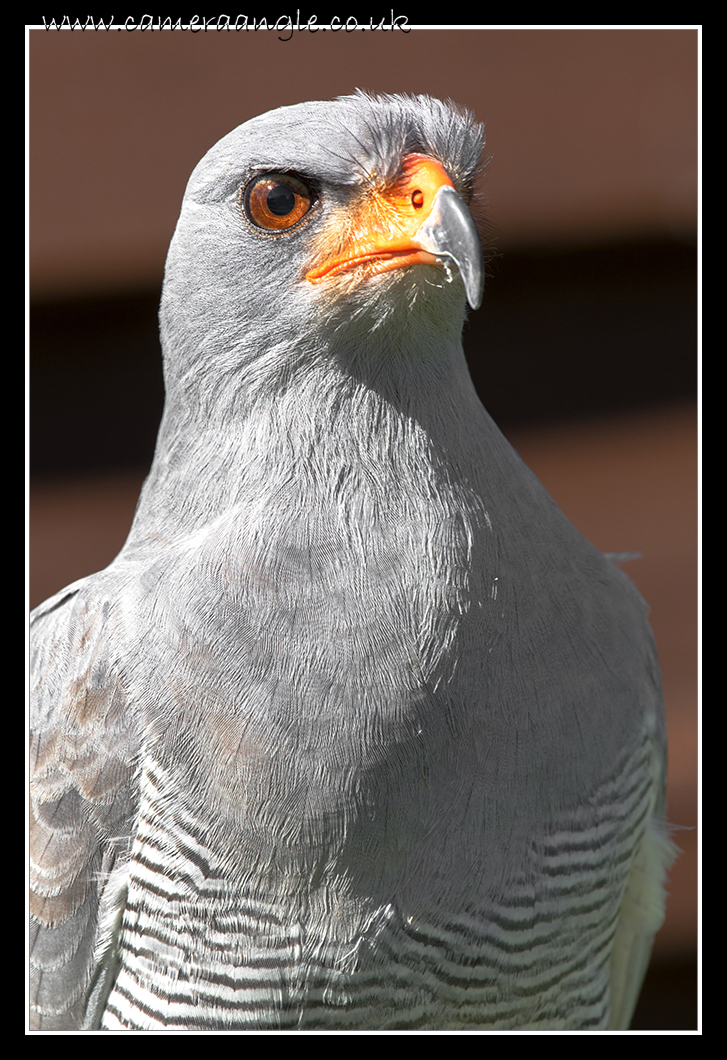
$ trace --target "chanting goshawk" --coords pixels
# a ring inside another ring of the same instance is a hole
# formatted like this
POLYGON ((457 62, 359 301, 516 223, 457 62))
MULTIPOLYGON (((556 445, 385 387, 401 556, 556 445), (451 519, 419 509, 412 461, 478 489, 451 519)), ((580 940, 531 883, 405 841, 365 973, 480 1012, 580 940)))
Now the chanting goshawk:
POLYGON ((38 1029, 604 1029, 628 1026, 663 911, 665 873, 672 850, 664 822, 665 735, 659 667, 642 599, 623 572, 576 531, 489 418, 471 384, 460 340, 467 304, 479 306, 485 267, 470 204, 481 157, 482 132, 469 113, 431 98, 360 94, 280 108, 242 124, 210 150, 192 173, 168 256, 160 316, 167 398, 154 458, 125 547, 107 569, 70 585, 32 613, 31 1020, 38 1029))

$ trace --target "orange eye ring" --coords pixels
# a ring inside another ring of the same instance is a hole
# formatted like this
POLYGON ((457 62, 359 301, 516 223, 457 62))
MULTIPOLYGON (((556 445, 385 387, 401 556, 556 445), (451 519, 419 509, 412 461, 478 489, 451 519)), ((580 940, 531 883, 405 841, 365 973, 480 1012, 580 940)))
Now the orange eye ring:
POLYGON ((315 200, 314 193, 298 178, 288 173, 268 173, 257 177, 248 185, 244 192, 243 203, 246 216, 255 227, 270 232, 282 232, 294 227, 310 210, 315 200))

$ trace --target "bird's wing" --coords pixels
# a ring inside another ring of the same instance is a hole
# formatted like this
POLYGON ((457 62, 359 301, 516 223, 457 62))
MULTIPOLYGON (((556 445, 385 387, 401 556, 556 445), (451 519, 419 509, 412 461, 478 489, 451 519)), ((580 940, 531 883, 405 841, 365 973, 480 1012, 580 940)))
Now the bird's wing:
POLYGON ((635 852, 626 886, 619 910, 610 963, 611 1029, 616 1030, 629 1028, 649 963, 655 935, 662 926, 665 914, 667 873, 678 851, 669 836, 666 821, 666 785, 667 739, 658 663, 653 637, 649 634, 645 642, 648 655, 648 668, 659 691, 658 705, 647 710, 645 718, 650 738, 651 753, 649 778, 652 795, 651 813, 635 852))
POLYGON ((113 973, 113 945, 125 900, 125 867, 137 805, 137 737, 119 669, 113 657, 114 627, 112 602, 91 577, 75 584, 42 605, 31 615, 30 881, 31 1026, 37 1029, 67 1029, 94 1025, 103 1007, 113 973))
POLYGON ((622 901, 612 950, 610 973, 611 1015, 610 1030, 628 1030, 650 960, 654 937, 662 925, 665 913, 667 872, 674 859, 676 848, 668 836, 663 821, 654 816, 649 822, 636 852, 622 901))

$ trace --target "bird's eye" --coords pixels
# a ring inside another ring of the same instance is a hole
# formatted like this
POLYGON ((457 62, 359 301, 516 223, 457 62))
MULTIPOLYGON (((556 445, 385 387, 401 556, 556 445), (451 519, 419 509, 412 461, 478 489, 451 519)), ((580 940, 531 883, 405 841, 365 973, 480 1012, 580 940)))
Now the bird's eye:
POLYGON ((254 179, 245 190, 243 200, 246 215, 255 226, 268 231, 279 232, 293 227, 308 213, 315 200, 314 193, 299 179, 289 174, 265 174, 254 179))

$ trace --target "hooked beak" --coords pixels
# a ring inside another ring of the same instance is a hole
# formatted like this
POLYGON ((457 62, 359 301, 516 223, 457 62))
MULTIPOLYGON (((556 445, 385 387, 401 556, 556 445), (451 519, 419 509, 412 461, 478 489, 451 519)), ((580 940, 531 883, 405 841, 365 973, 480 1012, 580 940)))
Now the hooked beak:
POLYGON ((441 164, 426 156, 413 154, 404 157, 402 178, 390 190, 371 192, 342 243, 334 248, 324 245, 320 259, 305 275, 314 284, 362 265, 368 275, 416 264, 441 265, 447 258, 456 265, 462 279, 469 304, 475 310, 481 303, 484 284, 484 259, 478 232, 470 211, 441 164))
POLYGON ((481 243, 472 215, 464 201, 453 188, 445 185, 436 194, 429 217, 419 229, 415 237, 422 249, 433 254, 438 258, 447 257, 452 259, 458 268, 464 284, 468 302, 472 309, 478 309, 481 303, 484 285, 484 258, 481 243))

